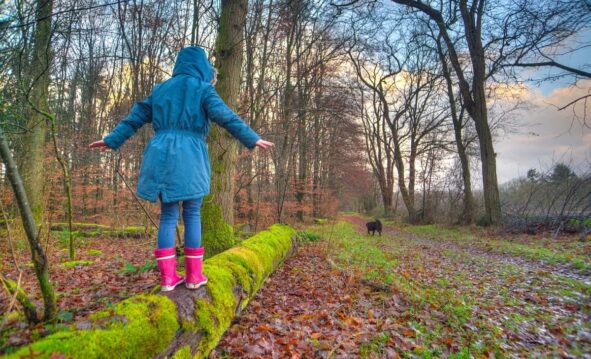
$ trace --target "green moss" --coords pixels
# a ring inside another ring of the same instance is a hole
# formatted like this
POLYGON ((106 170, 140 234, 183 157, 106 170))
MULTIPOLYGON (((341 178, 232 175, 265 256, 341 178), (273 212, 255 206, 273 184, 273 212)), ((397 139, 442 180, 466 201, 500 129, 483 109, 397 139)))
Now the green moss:
POLYGON ((128 226, 124 228, 124 231, 128 233, 132 233, 145 232, 146 230, 147 229, 143 226, 128 226))
POLYGON ((93 230, 89 231, 81 232, 81 235, 85 237, 97 237, 102 235, 103 234, 103 230, 93 230))
POLYGON ((191 350, 189 346, 187 345, 188 346, 184 346, 177 351, 176 352, 172 357, 172 359, 192 359, 191 350))
POLYGON ((88 255, 97 256, 101 255, 103 251, 94 249, 89 249, 87 252, 88 255))
MULTIPOLYGON (((110 228, 108 226, 92 223, 76 223, 76 222, 71 224, 74 230, 106 230, 110 228)), ((69 226, 68 227, 68 223, 62 222, 57 222, 59 223, 54 223, 51 225, 51 229, 54 230, 67 230, 69 226)))
POLYGON ((112 357, 115 352, 118 357, 152 357, 164 350, 171 342, 179 326, 177 321, 174 303, 164 296, 158 295, 138 295, 116 304, 113 308, 98 313, 92 317, 93 329, 65 331, 53 334, 18 351, 8 358, 17 358, 31 355, 42 358, 49 358, 52 353, 63 353, 66 357, 81 358, 105 358, 112 357))
MULTIPOLYGON (((127 237, 138 237, 147 232, 151 232, 152 231, 151 227, 147 228, 143 226, 129 226, 124 228, 112 229, 110 227, 102 225, 86 223, 73 223, 73 234, 77 237, 96 237, 101 236, 126 238, 127 237)), ((59 238, 64 237, 64 236, 69 238, 67 224, 61 223, 57 223, 51 226, 52 232, 59 238)))
POLYGON ((74 261, 70 261, 62 263, 61 265, 66 268, 71 268, 79 266, 86 266, 94 264, 94 261, 86 260, 76 260, 74 261))
POLYGON ((225 222, 223 216, 221 207, 213 202, 211 195, 205 197, 201 212, 201 217, 203 229, 202 245, 207 249, 205 256, 208 258, 224 251, 235 245, 235 239, 232 226, 225 222))
MULTIPOLYGON (((175 306, 167 297, 160 295, 137 295, 117 304, 112 308, 96 313, 90 317, 92 329, 63 331, 50 335, 27 348, 23 348, 12 356, 16 358, 33 354, 46 359, 53 353, 62 353, 67 357, 101 358, 110 357, 115 353, 120 357, 153 357, 168 347, 179 328, 175 306)), ((183 320, 182 329, 189 332, 200 332, 202 338, 197 348, 196 357, 204 357, 216 346, 233 319, 240 299, 240 307, 244 308, 272 271, 284 260, 292 245, 291 238, 297 234, 292 228, 282 225, 276 225, 244 241, 239 245, 208 259, 204 263, 204 272, 210 278, 206 287, 208 297, 195 300, 195 321, 183 320), (234 291, 237 286, 245 290, 240 296, 235 296, 234 291)), ((173 358, 191 358, 191 349, 186 346, 178 350, 173 358)))

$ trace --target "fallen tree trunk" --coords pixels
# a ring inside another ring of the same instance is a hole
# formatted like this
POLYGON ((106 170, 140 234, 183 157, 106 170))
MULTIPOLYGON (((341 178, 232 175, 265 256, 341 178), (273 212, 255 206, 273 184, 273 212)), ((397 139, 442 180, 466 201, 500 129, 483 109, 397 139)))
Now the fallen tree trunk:
POLYGON ((74 325, 68 330, 60 331, 35 342, 8 357, 15 358, 26 356, 49 357, 54 353, 61 353, 68 357, 101 358, 116 356, 133 358, 166 357, 182 358, 205 357, 217 344, 225 331, 253 297, 266 279, 287 257, 294 249, 296 232, 286 225, 274 225, 268 229, 205 261, 204 270, 210 281, 205 287, 192 291, 182 287, 166 294, 145 294, 133 296, 74 325))

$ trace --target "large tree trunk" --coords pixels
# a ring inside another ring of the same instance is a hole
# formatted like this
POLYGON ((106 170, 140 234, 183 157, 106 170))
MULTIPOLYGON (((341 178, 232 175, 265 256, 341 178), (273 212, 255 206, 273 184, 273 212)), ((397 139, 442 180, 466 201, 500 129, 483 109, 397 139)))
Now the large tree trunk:
POLYGON ((30 109, 27 114, 28 120, 27 126, 30 130, 22 137, 22 152, 19 157, 19 167, 21 171, 25 190, 28 194, 29 204, 36 221, 41 221, 43 216, 44 200, 44 153, 46 129, 46 118, 38 110, 48 112, 48 106, 47 102, 50 77, 50 64, 52 59, 50 45, 52 31, 51 27, 52 19, 53 0, 38 0, 36 6, 36 26, 34 36, 34 44, 32 54, 32 60, 26 72, 26 80, 29 85, 25 90, 30 109))
MULTIPOLYGON (((232 227, 233 221, 235 164, 237 160, 238 150, 236 141, 226 132, 217 126, 213 126, 208 141, 210 149, 210 158, 212 171, 211 194, 206 197, 202 210, 202 219, 204 235, 204 244, 210 249, 209 254, 220 252, 232 246, 234 242, 232 227)), ((216 44, 216 67, 219 71, 216 89, 223 100, 227 103, 229 107, 236 111, 238 106, 242 61, 242 39, 248 4, 248 0, 222 0, 219 26, 216 44)))
POLYGON ((462 120, 465 112, 463 108, 458 112, 450 70, 441 45, 441 35, 436 39, 439 58, 442 65, 443 75, 446 82, 446 88, 450 105, 450 110, 454 131, 454 136, 462 171, 463 189, 463 208, 461 216, 458 221, 463 224, 472 224, 474 217, 474 213, 475 207, 473 194, 471 186, 471 174, 469 160, 467 152, 467 145, 465 145, 462 133, 464 125, 462 120))
POLYGON ((469 10, 466 0, 461 0, 460 6, 473 69, 472 92, 473 99, 467 109, 470 113, 474 121, 479 141, 482 166, 483 187, 485 206, 485 223, 490 224, 498 224, 501 219, 501 209, 496 169, 496 153, 494 152, 492 136, 489 125, 485 87, 486 75, 485 53, 481 37, 481 29, 485 0, 478 0, 478 11, 474 12, 475 4, 469 10))
POLYGON ((494 151, 492 137, 488 121, 488 117, 485 88, 485 73, 486 69, 485 54, 481 36, 482 22, 486 0, 477 0, 469 7, 466 0, 460 0, 459 5, 470 57, 472 72, 472 86, 468 83, 453 40, 451 38, 441 12, 423 2, 414 0, 393 0, 394 2, 412 7, 428 15, 436 24, 448 50, 448 55, 454 70, 458 78, 461 95, 467 110, 474 122, 479 140, 482 166, 483 188, 485 204, 485 215, 484 222, 488 224, 498 224, 501 219, 501 209, 496 170, 496 155, 494 151))

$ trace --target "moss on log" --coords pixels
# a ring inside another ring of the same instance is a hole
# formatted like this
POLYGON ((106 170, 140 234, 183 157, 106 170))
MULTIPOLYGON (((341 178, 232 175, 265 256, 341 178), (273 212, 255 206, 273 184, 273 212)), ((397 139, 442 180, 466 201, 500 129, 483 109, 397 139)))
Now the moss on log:
MULTIPOLYGON (((137 226, 129 226, 121 228, 112 228, 108 226, 89 223, 73 223, 73 233, 75 236, 88 237, 97 237, 101 236, 123 238, 141 238, 147 235, 154 233, 155 229, 151 227, 137 226)), ((68 233, 68 225, 64 223, 55 223, 51 225, 50 230, 55 234, 60 236, 68 233)))
POLYGON ((290 254, 295 244, 296 233, 292 228, 282 225, 274 225, 267 230, 259 233, 236 246, 205 261, 204 270, 209 279, 207 286, 194 291, 181 287, 165 294, 150 294, 136 295, 71 326, 66 330, 48 336, 8 356, 14 358, 33 356, 47 359, 54 353, 62 353, 65 357, 110 358, 116 352, 118 357, 137 358, 203 358, 216 346, 233 319, 238 316, 254 296, 265 280, 290 254))

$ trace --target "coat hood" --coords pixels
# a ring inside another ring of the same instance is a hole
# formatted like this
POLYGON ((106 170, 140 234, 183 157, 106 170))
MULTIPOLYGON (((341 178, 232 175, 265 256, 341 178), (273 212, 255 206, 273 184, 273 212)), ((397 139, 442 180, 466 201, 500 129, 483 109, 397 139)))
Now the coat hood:
POLYGON ((172 76, 176 76, 182 74, 191 76, 199 79, 205 82, 209 82, 212 80, 214 72, 213 68, 209 61, 205 52, 201 47, 192 46, 181 49, 177 57, 172 76))

